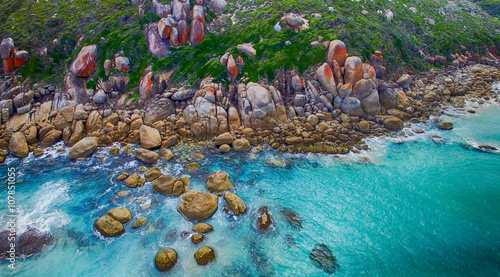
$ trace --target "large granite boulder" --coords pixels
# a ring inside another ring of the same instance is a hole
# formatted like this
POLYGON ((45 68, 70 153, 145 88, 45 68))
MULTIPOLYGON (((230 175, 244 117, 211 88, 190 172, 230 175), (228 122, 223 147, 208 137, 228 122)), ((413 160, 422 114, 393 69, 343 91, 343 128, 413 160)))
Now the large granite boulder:
POLYGON ((225 0, 211 0, 208 5, 211 10, 218 14, 222 13, 222 12, 225 8, 227 4, 225 0))
POLYGON ((184 216, 186 220, 191 221, 201 221, 211 217, 214 214, 218 207, 218 198, 216 195, 209 193, 205 193, 197 191, 189 191, 181 196, 182 203, 178 207, 178 211, 184 216))
POLYGON ((237 93, 240 116, 245 126, 255 129, 259 128, 264 129, 271 129, 277 126, 278 122, 287 120, 286 112, 281 95, 275 88, 271 86, 268 88, 256 83, 249 82, 247 85, 243 84, 239 84, 237 93))
POLYGON ((104 215, 97 220, 94 225, 95 227, 103 236, 108 237, 112 237, 117 236, 125 232, 125 230, 123 226, 119 221, 114 219, 110 216, 108 215, 104 215))
MULTIPOLYGON (((156 23, 151 23, 147 28, 147 37, 148 49, 150 53, 154 56, 158 58, 169 56, 171 52, 167 49, 169 45, 164 42, 158 31, 158 24, 156 23)), ((170 31, 170 35, 172 35, 171 33, 170 31)), ((176 45, 171 45, 174 46, 176 45)))
POLYGON ((334 96, 337 96, 338 94, 336 87, 336 85, 334 75, 332 69, 327 63, 325 63, 317 69, 317 76, 320 83, 323 87, 326 90, 334 96))
POLYGON ((175 113, 175 107, 173 103, 170 99, 162 98, 160 100, 149 103, 145 110, 144 123, 151 126, 155 122, 167 119, 169 116, 175 113))
POLYGON ((30 227, 27 231, 17 236, 17 249, 16 254, 20 256, 22 255, 29 256, 38 253, 42 251, 50 244, 51 244, 54 239, 52 235, 48 232, 42 232, 36 229, 30 227))
POLYGON ((164 248, 158 252, 155 258, 155 264, 156 268, 160 271, 166 271, 172 268, 177 262, 178 256, 176 251, 170 248, 164 248))
POLYGON ((85 104, 91 101, 87 93, 87 91, 85 83, 82 79, 77 77, 70 72, 69 72, 65 75, 64 80, 64 86, 66 93, 70 96, 71 100, 73 100, 77 103, 85 104))
POLYGON ((219 170, 219 171, 215 172, 210 175, 206 185, 207 190, 211 192, 222 192, 230 190, 234 188, 233 184, 231 183, 229 174, 227 172, 219 170))
POLYGON ((378 92, 376 90, 372 91, 370 95, 361 100, 361 105, 363 109, 367 115, 376 115, 380 113, 380 109, 379 96, 378 92))
POLYGON ((385 119, 383 123, 386 128, 391 131, 399 131, 403 129, 404 125, 401 119, 400 119, 396 117, 390 117, 386 119, 385 119))
POLYGON ((251 146, 249 141, 247 139, 243 138, 242 139, 238 139, 234 140, 232 145, 234 150, 238 152, 244 152, 249 151, 251 150, 251 146))
POLYGON ((358 116, 362 115, 361 103, 359 100, 359 99, 352 97, 346 97, 343 102, 341 108, 343 112, 349 115, 354 116, 358 116))
POLYGON ((206 246, 204 246, 197 251, 194 256, 196 260, 199 265, 206 265, 214 261, 216 257, 215 255, 215 251, 210 247, 206 246))
POLYGON ((11 153, 17 157, 22 158, 27 157, 29 153, 29 150, 25 135, 21 132, 15 132, 12 136, 9 142, 9 149, 11 153))
POLYGON ((363 75, 362 66, 363 64, 360 58, 356 56, 352 56, 354 57, 349 57, 345 60, 344 73, 344 81, 345 83, 349 83, 354 87, 359 80, 363 79, 363 75))
POLYGON ((82 48, 74 62, 72 64, 70 68, 71 73, 75 76, 80 77, 88 77, 92 75, 96 71, 97 67, 97 45, 90 45, 82 48))
POLYGON ((140 142, 142 147, 146 149, 153 149, 161 146, 162 141, 161 138, 159 131, 157 129, 144 125, 142 125, 139 130, 140 132, 140 142))
POLYGON ((145 101, 146 101, 152 98, 154 93, 153 88, 153 79, 152 81, 153 74, 152 72, 148 72, 141 80, 139 86, 139 96, 140 100, 145 101))
POLYGON ((223 107, 208 100, 204 97, 199 96, 194 98, 193 104, 185 108, 183 112, 183 116, 186 122, 191 126, 191 130, 196 137, 205 138, 209 138, 228 131, 229 128, 228 123, 228 118, 226 110, 223 107))
POLYGON ((191 44, 191 45, 195 46, 199 44, 203 41, 205 35, 204 30, 204 23, 197 19, 194 19, 192 22, 189 40, 191 44))
POLYGON ((225 199, 231 209, 235 215, 244 214, 247 210, 246 204, 244 202, 239 196, 234 193, 230 192, 229 192, 224 195, 225 199))
POLYGON ((177 25, 176 30, 177 28, 178 36, 178 45, 181 46, 187 43, 188 41, 189 35, 189 31, 188 24, 186 20, 181 20, 177 25))
POLYGON ((15 51, 15 47, 14 42, 12 38, 5 38, 1 41, 0 46, 0 55, 1 59, 5 60, 9 58, 15 51))
POLYGON ((132 219, 132 215, 129 210, 123 207, 116 207, 107 212, 107 215, 111 216, 114 219, 118 221, 123 224, 124 223, 128 222, 132 219))
POLYGON ((148 164, 152 164, 156 163, 159 159, 159 155, 156 152, 142 148, 138 148, 140 149, 136 149, 134 152, 135 157, 143 162, 148 164))
POLYGON ((391 88, 387 88, 387 89, 380 93, 379 92, 380 104, 387 110, 391 109, 395 109, 398 107, 399 103, 399 95, 391 88))
POLYGON ((333 61, 336 61, 340 67, 343 67, 347 58, 347 51, 346 46, 342 41, 338 40, 334 40, 330 42, 327 57, 327 61, 329 65, 333 68, 333 61))
POLYGON ((21 67, 22 65, 26 63, 26 62, 29 58, 30 57, 28 52, 24 50, 20 50, 22 51, 16 51, 14 58, 14 67, 17 68, 21 67))
POLYGON ((98 144, 98 139, 94 137, 87 137, 82 139, 75 144, 71 147, 69 153, 68 158, 73 160, 91 155, 97 148, 98 144))
POLYGON ((172 14, 175 20, 179 22, 179 21, 183 20, 187 21, 189 20, 190 10, 190 5, 189 1, 185 0, 174 0, 171 2, 172 8, 172 14))
POLYGON ((184 191, 184 183, 172 177, 163 175, 165 176, 160 176, 160 177, 153 181, 152 186, 154 192, 157 192, 166 195, 170 195, 177 196, 181 195, 184 191))

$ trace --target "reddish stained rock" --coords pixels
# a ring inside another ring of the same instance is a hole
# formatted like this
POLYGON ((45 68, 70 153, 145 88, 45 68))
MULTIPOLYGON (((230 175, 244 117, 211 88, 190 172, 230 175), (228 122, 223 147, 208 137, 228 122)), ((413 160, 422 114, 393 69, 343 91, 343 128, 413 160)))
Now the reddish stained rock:
POLYGON ((380 51, 375 51, 375 53, 371 56, 371 60, 373 64, 385 65, 385 60, 380 51))
POLYGON ((342 70, 340 66, 337 61, 334 60, 332 61, 333 67, 331 67, 333 71, 335 79, 336 84, 342 84, 344 83, 344 79, 342 75, 342 70))
POLYGON ((181 46, 187 43, 189 34, 188 26, 186 21, 185 20, 181 20, 178 24, 177 26, 178 36, 178 42, 180 46, 181 46))
POLYGON ((150 53, 154 56, 158 58, 165 57, 169 55, 170 55, 170 51, 168 49, 168 44, 165 43, 161 38, 158 32, 158 25, 157 23, 153 23, 148 26, 147 33, 148 49, 150 53))
POLYGON ((15 48, 14 43, 12 38, 4 38, 0 44, 0 57, 5 60, 9 58, 15 51, 15 48))
POLYGON ((130 69, 130 62, 129 58, 125 57, 119 56, 115 58, 115 66, 118 71, 124 72, 128 72, 130 69))
POLYGON ((244 63, 244 59, 240 56, 239 55, 236 61, 238 65, 239 64, 243 65, 244 63))
POLYGON ((323 65, 318 68, 317 73, 318 79, 323 88, 334 95, 335 96, 337 95, 336 84, 334 79, 334 75, 332 70, 328 63, 324 63, 323 65))
POLYGON ((172 29, 172 25, 170 21, 166 18, 162 18, 158 23, 158 30, 159 34, 162 39, 168 39, 170 35, 172 29))
POLYGON ((204 37, 204 24, 201 22, 195 19, 196 20, 193 20, 191 27, 190 39, 190 43, 195 46, 199 44, 203 41, 204 37))
POLYGON ((226 66, 228 61, 229 55, 229 53, 225 53, 220 59, 220 63, 225 66, 226 66))
POLYGON ((178 21, 185 20, 186 22, 189 18, 190 12, 190 6, 189 1, 185 0, 173 0, 171 4, 172 6, 172 14, 175 20, 178 21))
POLYGON ((18 51, 15 53, 14 60, 14 67, 17 68, 21 67, 29 58, 29 54, 27 51, 21 50, 23 51, 18 51))
POLYGON ((109 71, 113 66, 111 60, 107 59, 107 61, 106 59, 103 65, 103 67, 105 71, 109 71))
POLYGON ((228 58, 227 64, 227 68, 228 74, 232 82, 233 81, 234 81, 238 75, 238 69, 234 59, 232 55, 231 54, 228 58))
POLYGON ((327 61, 332 68, 334 59, 341 67, 345 65, 345 61, 347 58, 347 51, 346 46, 342 41, 338 40, 335 40, 330 42, 327 57, 327 61))
POLYGON ((152 98, 153 94, 153 87, 152 76, 152 72, 149 72, 141 79, 139 89, 140 99, 143 100, 147 100, 152 98))
POLYGON ((366 78, 366 77, 370 79, 375 80, 376 78, 376 72, 374 68, 374 67, 369 64, 365 63, 363 63, 362 68, 363 73, 363 77, 366 78))
POLYGON ((179 41, 179 35, 178 31, 176 27, 172 27, 169 38, 170 45, 173 47, 176 47, 180 46, 179 41))
POLYGON ((72 74, 78 77, 89 77, 94 73, 96 69, 97 49, 97 45, 90 45, 82 48, 74 62, 72 64, 70 70, 72 74))
POLYGON ((202 6, 198 5, 194 5, 193 10, 193 16, 192 14, 193 21, 196 20, 200 21, 204 26, 205 24, 205 19, 204 10, 202 6))
POLYGON ((357 82, 363 78, 362 62, 360 58, 356 56, 352 57, 348 57, 345 61, 345 68, 344 79, 345 83, 350 83, 354 88, 354 86, 357 82))
POLYGON ((12 55, 7 59, 3 60, 4 72, 5 75, 11 75, 13 73, 14 69, 14 55, 12 55))

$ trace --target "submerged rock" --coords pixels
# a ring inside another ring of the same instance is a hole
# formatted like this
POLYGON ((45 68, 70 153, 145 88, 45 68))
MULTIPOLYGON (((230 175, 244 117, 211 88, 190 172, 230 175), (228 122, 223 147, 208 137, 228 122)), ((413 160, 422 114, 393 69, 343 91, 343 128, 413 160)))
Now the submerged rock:
POLYGON ((170 248, 164 248, 158 252, 155 258, 155 265, 158 270, 163 271, 169 270, 171 268, 177 263, 178 256, 176 251, 170 248))
POLYGON ((300 228, 302 227, 302 218, 294 211, 290 209, 286 208, 282 208, 281 211, 281 212, 285 217, 286 219, 293 227, 300 228))
POLYGON ((262 206, 264 207, 260 207, 258 211, 259 216, 257 219, 257 227, 261 230, 267 230, 272 223, 273 222, 271 216, 268 211, 268 207, 266 206, 262 206))
POLYGON ((311 251, 310 256, 311 259, 314 265, 329 274, 333 273, 341 267, 337 264, 336 258, 332 253, 330 249, 324 244, 319 244, 311 251))
POLYGON ((16 255, 23 255, 27 256, 38 253, 42 251, 53 241, 53 237, 47 232, 42 233, 39 230, 31 228, 25 232, 21 234, 17 237, 17 250, 16 255))

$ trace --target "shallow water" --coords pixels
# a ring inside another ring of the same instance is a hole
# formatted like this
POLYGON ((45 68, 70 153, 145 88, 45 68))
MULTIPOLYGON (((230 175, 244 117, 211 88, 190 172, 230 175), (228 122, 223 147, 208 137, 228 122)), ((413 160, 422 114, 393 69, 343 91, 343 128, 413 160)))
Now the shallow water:
MULTIPOLYGON (((51 232, 55 238, 54 243, 42 253, 18 261, 16 271, 9 270, 6 263, 0 264, 0 276, 150 276, 161 275, 154 266, 154 257, 159 250, 166 247, 174 248, 179 253, 179 261, 168 276, 327 276, 325 272, 315 267, 308 256, 317 243, 325 243, 337 258, 340 268, 336 276, 490 276, 500 274, 500 154, 474 151, 463 144, 487 144, 500 148, 500 106, 477 109, 477 113, 445 118, 455 123, 452 131, 439 131, 432 123, 415 125, 426 130, 423 134, 394 139, 379 138, 368 141, 371 150, 344 156, 303 154, 295 155, 271 151, 255 155, 232 153, 222 155, 209 151, 204 152, 205 158, 197 161, 202 167, 191 175, 191 189, 205 191, 204 184, 212 171, 225 170, 230 174, 236 193, 247 203, 248 211, 244 216, 227 217, 222 210, 226 202, 220 198, 218 211, 207 222, 215 228, 198 247, 179 234, 190 230, 193 224, 184 220, 176 210, 179 198, 152 193, 151 184, 132 190, 132 195, 120 198, 115 196, 118 191, 130 189, 114 180, 121 171, 133 172, 142 164, 125 154, 119 157, 109 156, 104 148, 87 161, 71 162, 66 158, 67 151, 60 153, 53 149, 52 154, 36 159, 30 157, 22 161, 10 157, 0 168, 3 184, 9 166, 15 167, 18 172, 17 194, 19 211, 18 232, 23 232, 28 225, 51 232), (95 220, 117 205, 126 207, 133 213, 133 220, 125 225, 126 233, 116 238, 103 238, 93 227, 95 220), (252 227, 256 210, 263 205, 268 206, 274 220, 274 230, 261 234, 252 227), (217 261, 207 266, 198 266, 193 256, 198 248, 205 245, 215 248, 217 261), (284 207, 295 210, 303 219, 303 228, 293 228, 279 211, 284 207), (141 216, 148 217, 147 225, 132 230, 133 223, 141 216), (270 160, 285 160, 289 167, 272 167, 270 160), (431 139, 432 134, 444 137, 444 144, 438 144, 431 139), (373 163, 363 164, 360 157, 368 157, 373 163), (142 210, 141 205, 151 203, 151 209, 142 210)), ((186 174, 181 163, 175 161, 159 164, 163 173, 177 177, 186 174)), ((7 205, 5 197, 0 197, 1 227, 7 219, 7 205)), ((179 148, 174 151, 179 156, 185 149, 179 148)), ((6 186, 2 186, 0 193, 6 196, 6 186)))

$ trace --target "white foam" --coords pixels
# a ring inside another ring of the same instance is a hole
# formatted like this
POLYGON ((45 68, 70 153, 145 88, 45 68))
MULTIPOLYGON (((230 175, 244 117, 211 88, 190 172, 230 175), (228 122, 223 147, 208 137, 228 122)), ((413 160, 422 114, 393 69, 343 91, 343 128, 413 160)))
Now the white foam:
POLYGON ((25 201, 34 202, 33 206, 27 204, 23 204, 21 199, 18 200, 17 223, 17 232, 20 233, 26 231, 28 226, 35 227, 42 232, 49 231, 51 227, 59 228, 66 225, 71 221, 69 216, 65 213, 56 208, 58 205, 70 200, 68 193, 69 185, 61 180, 44 183, 34 195, 30 195, 25 201))

